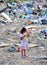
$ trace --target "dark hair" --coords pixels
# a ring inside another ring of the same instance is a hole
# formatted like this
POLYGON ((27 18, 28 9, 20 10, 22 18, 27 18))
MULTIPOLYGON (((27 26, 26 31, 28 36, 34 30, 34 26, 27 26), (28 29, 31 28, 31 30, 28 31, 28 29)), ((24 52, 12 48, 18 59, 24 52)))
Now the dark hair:
POLYGON ((20 32, 20 33, 24 34, 22 33, 26 32, 26 28, 24 27, 23 27, 20 32))

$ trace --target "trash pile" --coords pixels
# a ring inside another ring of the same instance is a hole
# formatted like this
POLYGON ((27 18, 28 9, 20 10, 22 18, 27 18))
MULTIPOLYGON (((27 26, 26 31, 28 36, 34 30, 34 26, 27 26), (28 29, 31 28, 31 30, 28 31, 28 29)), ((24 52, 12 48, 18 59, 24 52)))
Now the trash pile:
POLYGON ((47 65, 47 5, 42 2, 37 2, 41 0, 34 0, 32 1, 25 1, 19 4, 14 2, 11 4, 10 3, 6 4, 6 6, 1 9, 3 7, 1 7, 3 3, 0 3, 0 11, 2 10, 4 11, 0 13, 0 65, 20 65, 18 64, 23 65, 32 65, 30 64, 35 65, 47 65), (30 37, 27 39, 29 39, 28 42, 28 47, 30 48, 27 49, 27 53, 28 57, 25 59, 23 59, 20 53, 21 51, 20 44, 21 46, 20 42, 19 35, 18 36, 20 29, 24 26, 29 29, 30 29, 31 33, 30 32, 30 37), (5 11, 4 9, 5 7, 5 11))
POLYGON ((44 2, 42 2, 44 1, 40 2, 36 0, 32 1, 23 1, 23 2, 19 4, 14 2, 11 3, 13 4, 7 3, 7 7, 8 7, 10 8, 6 9, 5 13, 7 13, 7 14, 11 16, 12 15, 13 15, 17 18, 27 19, 30 25, 31 24, 47 24, 47 6, 46 8, 47 4, 46 7, 44 2), (8 13, 9 13, 10 14, 8 14, 8 13))
MULTIPOLYGON (((23 1, 22 3, 19 4, 15 2, 12 2, 12 4, 10 4, 10 3, 6 4, 6 6, 5 5, 3 9, 6 7, 7 7, 4 11, 0 13, 0 30, 1 32, 0 32, 0 36, 3 40, 7 40, 9 42, 10 41, 10 44, 12 41, 15 43, 17 39, 18 40, 18 34, 17 34, 17 31, 19 31, 19 28, 21 28, 22 26, 26 26, 27 28, 31 28, 32 30, 31 31, 34 31, 32 32, 33 33, 33 35, 35 34, 36 36, 33 36, 33 39, 36 39, 37 40, 35 37, 37 37, 37 38, 40 37, 40 38, 43 37, 44 39, 47 39, 47 33, 45 33, 43 34, 43 31, 41 31, 38 33, 38 30, 42 28, 47 28, 47 25, 42 26, 42 25, 39 25, 39 24, 47 24, 47 7, 44 7, 45 4, 44 4, 44 2, 39 2, 34 0, 34 1, 23 1), (33 24, 32 26, 31 24, 33 24), (31 26, 29 26, 30 24, 31 26), (37 36, 38 34, 39 36, 37 36), (4 18, 6 18, 4 19, 4 18), (34 32, 36 32, 34 33, 34 32), (36 25, 37 24, 37 25, 36 25), (37 28, 38 28, 38 29, 37 28), (37 30, 36 30, 37 29, 37 30)), ((1 6, 0 7, 4 5, 4 3, 0 3, 1 6)), ((17 43, 20 42, 19 41, 17 43)), ((45 29, 44 30, 46 31, 45 29)), ((47 5, 46 5, 47 6, 47 5)), ((31 35, 32 36, 32 35, 31 35)), ((32 38, 31 38, 32 39, 32 38)))
POLYGON ((41 37, 47 39, 47 28, 45 28, 41 30, 39 34, 40 36, 41 37))
MULTIPOLYGON (((31 24, 47 24, 47 5, 45 4, 45 2, 42 1, 34 0, 33 1, 24 1, 20 3, 12 2, 12 4, 9 3, 6 4, 5 10, 3 12, 1 12, 1 16, 5 17, 8 21, 12 22, 12 20, 14 20, 14 18, 21 18, 21 19, 27 19, 28 20, 28 23, 30 26, 31 24)), ((0 6, 0 7, 2 7, 2 6, 0 6)), ((1 5, 1 4, 0 4, 1 5)), ((0 9, 1 9, 1 8, 0 9)))

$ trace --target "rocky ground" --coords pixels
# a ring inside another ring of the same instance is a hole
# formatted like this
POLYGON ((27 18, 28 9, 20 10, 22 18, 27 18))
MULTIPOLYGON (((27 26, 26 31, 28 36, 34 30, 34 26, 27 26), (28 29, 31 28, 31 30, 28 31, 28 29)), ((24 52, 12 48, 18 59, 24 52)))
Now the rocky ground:
POLYGON ((27 55, 29 56, 24 59, 21 57, 21 53, 19 52, 17 52, 18 45, 17 47, 16 44, 20 44, 20 40, 19 40, 17 32, 21 29, 22 26, 26 25, 27 21, 26 23, 26 20, 20 19, 16 19, 12 21, 14 22, 12 23, 5 23, 7 24, 3 23, 0 23, 0 44, 5 43, 6 44, 10 44, 10 46, 5 47, 1 47, 0 45, 0 65, 47 65, 47 39, 41 38, 40 39, 39 32, 40 29, 39 28, 35 29, 34 28, 32 29, 31 27, 30 31, 31 29, 31 32, 29 40, 29 44, 36 44, 38 45, 34 47, 30 47, 27 51, 27 55))

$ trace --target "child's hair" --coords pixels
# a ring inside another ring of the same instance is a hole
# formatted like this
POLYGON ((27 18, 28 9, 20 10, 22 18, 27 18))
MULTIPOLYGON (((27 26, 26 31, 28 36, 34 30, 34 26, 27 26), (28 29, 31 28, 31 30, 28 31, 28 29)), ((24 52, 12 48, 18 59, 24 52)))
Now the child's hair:
POLYGON ((26 32, 26 28, 24 27, 23 27, 20 32, 20 33, 24 34, 22 33, 26 32))

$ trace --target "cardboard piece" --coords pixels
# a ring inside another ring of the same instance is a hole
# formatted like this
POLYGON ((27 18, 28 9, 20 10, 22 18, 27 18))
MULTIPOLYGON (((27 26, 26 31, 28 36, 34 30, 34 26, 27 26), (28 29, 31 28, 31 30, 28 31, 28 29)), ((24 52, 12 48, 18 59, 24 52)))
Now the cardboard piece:
POLYGON ((1 43, 0 46, 1 47, 6 47, 11 45, 9 44, 1 43))
POLYGON ((29 48, 36 47, 38 45, 36 44, 29 44, 28 46, 29 48))
POLYGON ((30 26, 26 26, 26 28, 39 28, 37 27, 41 28, 43 27, 46 28, 47 26, 45 25, 28 25, 30 26))

